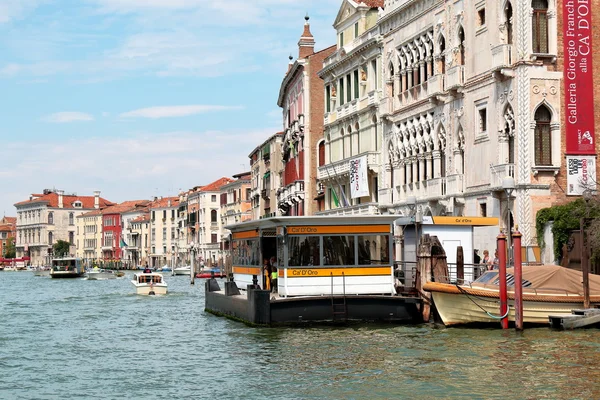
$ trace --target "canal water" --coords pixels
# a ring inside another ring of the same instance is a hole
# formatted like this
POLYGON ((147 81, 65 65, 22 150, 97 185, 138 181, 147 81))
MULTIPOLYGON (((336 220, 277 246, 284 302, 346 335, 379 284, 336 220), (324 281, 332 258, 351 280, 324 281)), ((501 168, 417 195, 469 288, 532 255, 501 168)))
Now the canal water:
POLYGON ((188 277, 166 275, 170 293, 162 297, 136 296, 130 282, 131 272, 123 279, 102 281, 60 280, 33 276, 31 272, 0 272, 0 399, 404 399, 458 398, 573 399, 600 399, 600 331, 595 329, 559 333, 546 328, 530 329, 521 334, 493 329, 447 329, 430 325, 412 326, 372 325, 273 329, 253 328, 205 313, 203 282, 199 280, 191 287, 188 277))

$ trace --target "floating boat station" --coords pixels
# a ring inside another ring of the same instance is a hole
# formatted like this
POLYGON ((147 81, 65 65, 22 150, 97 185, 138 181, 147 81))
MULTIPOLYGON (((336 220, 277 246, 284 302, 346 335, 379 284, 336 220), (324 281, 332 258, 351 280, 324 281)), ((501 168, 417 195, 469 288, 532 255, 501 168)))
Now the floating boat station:
MULTIPOLYGON (((474 227, 497 229, 497 218, 437 217, 418 223, 413 220, 392 215, 373 216, 277 217, 242 223, 226 227, 231 231, 230 244, 232 267, 225 282, 212 278, 205 280, 205 311, 253 325, 272 326, 314 323, 341 323, 373 321, 408 324, 427 322, 434 318, 447 325, 485 322, 508 328, 509 319, 522 329, 522 310, 515 293, 502 296, 502 285, 506 293, 506 259, 502 256, 500 272, 479 276, 478 266, 466 267, 464 261, 471 261, 474 227), (458 293, 457 301, 446 301, 436 306, 440 283, 458 293), (266 259, 276 268, 277 286, 271 289, 269 277, 274 275, 263 265, 266 259), (483 280, 481 289, 489 290, 483 297, 471 294, 473 281, 483 280), (446 254, 448 243, 454 255, 447 257, 457 261, 456 268, 449 269, 446 254), (395 263, 394 256, 399 253, 404 260, 413 257, 414 261, 395 263), (453 311, 459 318, 447 318, 453 311), (468 306, 457 310, 460 303, 468 306), (486 303, 477 307, 484 297, 486 303), (402 237, 393 234, 402 231, 402 237)), ((553 314, 556 310, 568 320, 571 310, 545 307, 553 314)), ((533 322, 548 325, 551 321, 545 313, 533 322)), ((509 268, 509 285, 519 280, 515 268, 514 277, 509 268)), ((578 294, 572 308, 583 308, 578 303, 582 296, 578 294)), ((527 322, 529 306, 526 301, 524 312, 527 322)))

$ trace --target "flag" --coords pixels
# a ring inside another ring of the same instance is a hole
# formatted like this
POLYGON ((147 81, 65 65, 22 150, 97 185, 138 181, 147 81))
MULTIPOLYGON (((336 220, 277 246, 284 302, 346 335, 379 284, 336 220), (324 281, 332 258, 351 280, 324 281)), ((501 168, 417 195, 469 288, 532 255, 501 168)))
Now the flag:
POLYGON ((120 247, 123 248, 128 246, 124 240, 123 239, 122 237, 120 240, 120 247))
POLYGON ((333 199, 334 203, 336 207, 339 207, 339 200, 336 193, 334 188, 332 187, 330 187, 330 192, 333 199))

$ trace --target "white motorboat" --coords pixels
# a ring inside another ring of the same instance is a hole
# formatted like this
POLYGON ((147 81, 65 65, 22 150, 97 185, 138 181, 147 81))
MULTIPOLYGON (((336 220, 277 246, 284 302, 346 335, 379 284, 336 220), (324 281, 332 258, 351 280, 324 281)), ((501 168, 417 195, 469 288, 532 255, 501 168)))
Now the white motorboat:
POLYGON ((162 274, 154 272, 148 273, 141 272, 142 273, 135 273, 131 282, 136 288, 136 294, 143 295, 167 295, 167 283, 165 282, 162 274))
POLYGON ((45 276, 49 277, 50 275, 51 267, 45 266, 39 266, 32 269, 34 276, 45 276))
POLYGON ((188 275, 188 277, 191 273, 191 266, 187 265, 189 266, 180 266, 173 269, 173 274, 176 275, 188 275))
POLYGON ((117 274, 115 271, 111 270, 95 267, 87 271, 87 279, 90 280, 100 280, 115 279, 117 278, 117 274))
MULTIPOLYGON (((571 310, 583 308, 584 297, 582 291, 582 272, 552 265, 544 266, 522 266, 523 305, 523 323, 548 325, 550 315, 571 314, 571 310)), ((495 270, 486 272, 474 282, 461 284, 434 282, 427 282, 424 286, 424 290, 432 293, 434 303, 443 322, 447 326, 474 323, 498 323, 500 298, 499 291, 499 270, 495 270)), ((507 268, 508 301, 509 311, 507 317, 512 323, 515 319, 514 298, 514 268, 507 268)), ((600 306, 600 276, 589 274, 590 300, 593 306, 600 306)))

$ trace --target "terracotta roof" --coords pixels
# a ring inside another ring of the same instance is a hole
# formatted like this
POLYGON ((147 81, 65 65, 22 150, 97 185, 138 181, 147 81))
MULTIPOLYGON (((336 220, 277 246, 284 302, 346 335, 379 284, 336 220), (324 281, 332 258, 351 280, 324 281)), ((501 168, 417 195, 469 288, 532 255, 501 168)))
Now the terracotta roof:
POLYGON ((78 215, 77 218, 93 216, 97 215, 101 215, 102 214, 102 210, 101 209, 97 209, 95 210, 78 215))
POLYGON ((148 204, 149 209, 156 208, 178 207, 179 203, 179 197, 163 197, 165 198, 155 200, 148 204), (169 200, 171 203, 170 207, 169 205, 169 200))
POLYGON ((234 181, 233 179, 227 177, 223 177, 207 185, 203 186, 200 190, 200 191, 205 192, 218 192, 221 187, 225 185, 234 181))
MULTIPOLYGON (((54 192, 40 195, 32 194, 33 199, 17 203, 14 205, 16 206, 46 202, 48 207, 53 208, 58 208, 58 201, 59 195, 54 192)), ((85 196, 63 195, 63 208, 68 209, 73 209, 73 203, 76 201, 81 201, 83 209, 93 209, 95 204, 95 196, 85 196)), ((99 199, 99 207, 102 208, 116 204, 101 197, 99 199)))
POLYGON ((13 232, 15 229, 16 228, 12 225, 8 224, 3 224, 5 225, 0 225, 0 232, 13 232))
POLYGON ((384 8, 384 0, 361 0, 357 2, 359 2, 373 8, 377 8, 379 7, 384 8))
POLYGON ((3 217, 3 218, 0 222, 1 223, 16 224, 17 218, 15 217, 3 217))
POLYGON ((131 220, 130 223, 132 223, 148 221, 150 220, 150 214, 148 213, 146 213, 136 218, 131 220))
POLYGON ((119 204, 108 207, 102 210, 102 214, 118 214, 140 208, 143 208, 149 205, 151 202, 147 200, 133 200, 129 201, 126 201, 119 204))

